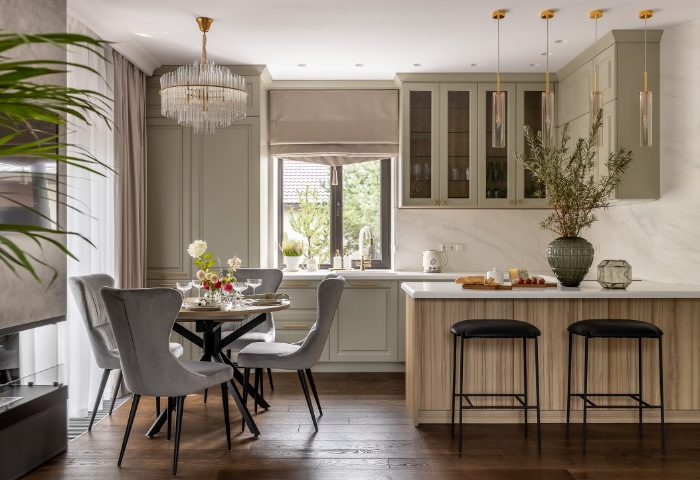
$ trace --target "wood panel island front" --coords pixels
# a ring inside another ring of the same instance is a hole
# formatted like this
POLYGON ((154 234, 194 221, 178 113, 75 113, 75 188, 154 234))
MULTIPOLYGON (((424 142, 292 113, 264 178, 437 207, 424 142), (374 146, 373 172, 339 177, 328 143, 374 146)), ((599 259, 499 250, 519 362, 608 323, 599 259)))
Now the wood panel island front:
MULTIPOLYGON (((565 422, 566 404, 568 348, 568 325, 582 319, 635 319, 652 323, 663 329, 664 390, 667 422, 700 422, 700 286, 667 284, 636 280, 627 290, 602 289, 596 282, 583 282, 580 288, 518 288, 511 290, 463 290, 460 285, 447 282, 406 282, 401 285, 406 294, 406 401, 414 423, 449 423, 451 415, 452 345, 451 325, 465 319, 514 319, 528 322, 540 328, 540 379, 542 422, 559 423, 565 422)), ((465 354, 465 391, 508 392, 522 390, 522 342, 509 339, 472 339, 465 354)), ((589 392, 621 393, 637 391, 637 342, 630 339, 592 339, 590 345, 589 392)), ((643 344, 643 399, 652 404, 659 404, 657 341, 645 340, 643 344)), ((464 421, 475 423, 513 423, 522 421, 522 412, 498 410, 468 411, 464 421)), ((588 422, 637 422, 637 410, 603 409, 589 415, 588 422)), ((582 339, 574 336, 572 391, 582 391, 582 339)), ((581 399, 572 399, 572 421, 581 422, 581 399)), ((534 393, 534 364, 530 352, 528 364, 528 390, 534 393)), ((659 422, 659 411, 645 412, 645 422, 659 422)))

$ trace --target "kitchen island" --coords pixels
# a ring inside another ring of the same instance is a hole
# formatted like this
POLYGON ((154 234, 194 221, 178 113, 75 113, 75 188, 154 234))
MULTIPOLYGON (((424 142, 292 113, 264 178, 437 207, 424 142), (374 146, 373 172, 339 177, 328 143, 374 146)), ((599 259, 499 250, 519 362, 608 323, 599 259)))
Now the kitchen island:
MULTIPOLYGON (((700 422, 700 286, 666 284, 636 280, 627 290, 609 290, 601 288, 596 282, 583 282, 580 288, 515 288, 511 290, 463 290, 459 284, 441 282, 405 282, 400 286, 406 294, 406 398, 414 423, 449 423, 451 410, 452 352, 453 338, 449 331, 451 325, 464 319, 499 318, 522 320, 536 325, 542 332, 540 339, 540 379, 542 422, 565 422, 568 349, 568 325, 579 320, 591 318, 630 318, 652 323, 663 329, 666 422, 700 422)), ((474 339, 465 353, 465 390, 491 392, 522 390, 522 343, 509 339, 488 340, 474 339)), ((628 339, 592 339, 590 347, 589 391, 616 393, 634 391, 637 387, 636 341, 628 339)), ((645 343, 643 357, 644 366, 643 397, 649 403, 658 404, 658 372, 656 343, 645 343)), ((507 423, 522 421, 522 412, 485 410, 468 412, 464 422, 507 423)), ((636 422, 637 410, 596 410, 588 419, 593 422, 636 422)), ((582 340, 575 336, 572 391, 579 391, 582 383, 582 340)), ((529 351, 528 390, 534 394, 534 365, 529 351)), ((572 399, 572 421, 580 422, 581 400, 572 399)), ((645 414, 645 421, 659 422, 658 411, 645 414)))

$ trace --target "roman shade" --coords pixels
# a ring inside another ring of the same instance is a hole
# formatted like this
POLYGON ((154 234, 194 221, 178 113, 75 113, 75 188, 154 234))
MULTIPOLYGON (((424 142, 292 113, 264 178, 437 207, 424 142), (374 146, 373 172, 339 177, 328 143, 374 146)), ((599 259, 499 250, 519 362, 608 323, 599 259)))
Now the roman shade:
POLYGON ((271 90, 270 95, 270 154, 276 157, 335 166, 394 157, 398 156, 399 121, 398 90, 271 90))

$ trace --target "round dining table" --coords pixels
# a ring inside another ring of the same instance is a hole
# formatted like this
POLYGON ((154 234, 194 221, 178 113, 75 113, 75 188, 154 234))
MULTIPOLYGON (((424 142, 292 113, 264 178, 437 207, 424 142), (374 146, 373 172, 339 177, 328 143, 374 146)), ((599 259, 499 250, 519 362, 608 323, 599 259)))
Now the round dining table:
MULTIPOLYGON (((262 304, 243 303, 234 307, 224 306, 217 309, 212 307, 196 307, 182 308, 179 313, 173 326, 173 330, 202 349, 201 361, 215 361, 233 366, 234 378, 227 383, 228 389, 251 432, 256 436, 260 434, 259 430, 242 398, 240 391, 232 380, 235 379, 240 385, 244 385, 246 381, 241 373, 233 364, 223 350, 234 341, 260 324, 265 320, 267 313, 284 310, 290 307, 290 300, 283 300, 278 303, 262 304), (222 338, 221 327, 224 322, 238 322, 241 326, 222 338), (182 322, 195 322, 195 331, 190 330, 182 322)), ((148 431, 146 435, 151 438, 158 432, 167 420, 168 409, 164 409, 148 431)), ((256 403, 263 408, 268 408, 269 404, 262 397, 256 393, 251 395, 256 403)), ((256 391, 250 386, 249 392, 256 391)))

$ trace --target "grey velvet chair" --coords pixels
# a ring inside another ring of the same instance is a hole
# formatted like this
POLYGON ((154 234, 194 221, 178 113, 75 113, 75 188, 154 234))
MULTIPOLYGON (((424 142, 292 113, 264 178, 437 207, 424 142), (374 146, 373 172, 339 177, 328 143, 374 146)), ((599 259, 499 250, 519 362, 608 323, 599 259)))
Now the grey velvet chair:
POLYGON ((244 368, 244 376, 246 380, 244 390, 244 400, 247 393, 247 381, 250 373, 250 369, 275 368, 297 371, 315 429, 318 431, 318 427, 307 384, 307 378, 319 410, 319 415, 323 414, 311 371, 311 367, 317 363, 324 347, 345 283, 345 278, 333 275, 329 275, 320 282, 317 291, 317 319, 304 340, 292 344, 275 342, 269 343, 253 343, 244 348, 238 355, 238 365, 244 368))
POLYGON ((182 296, 176 291, 168 288, 118 289, 102 287, 101 296, 112 327, 120 355, 120 362, 126 386, 134 394, 118 462, 119 467, 122 461, 141 395, 175 398, 176 410, 175 439, 173 465, 173 475, 177 474, 177 468, 185 396, 219 384, 221 389, 228 448, 231 451, 230 427, 228 405, 228 391, 227 382, 233 378, 233 368, 227 364, 197 361, 181 361, 172 355, 167 344, 172 327, 182 304, 182 296))
MULTIPOLYGON (((104 370, 93 409, 88 429, 90 431, 94 421, 96 413, 100 405, 106 383, 112 370, 120 370, 119 377, 113 393, 109 413, 112 414, 117 392, 122 379, 119 355, 113 332, 104 308, 100 294, 100 287, 114 287, 114 280, 111 276, 104 274, 92 274, 90 275, 70 277, 68 281, 70 289, 80 312, 86 328, 92 351, 98 367, 104 370)), ((181 357, 184 351, 180 343, 169 343, 169 350, 176 357, 181 357)), ((156 399, 157 410, 160 411, 159 399, 156 399)))
MULTIPOLYGON (((275 268, 239 268, 235 274, 237 281, 244 282, 251 278, 260 278, 263 283, 255 289, 255 293, 276 293, 283 279, 282 270, 275 268)), ((227 352, 230 359, 232 349, 239 351, 252 343, 261 342, 275 342, 275 327, 272 313, 264 314, 266 318, 262 323, 240 337, 227 346, 227 352)), ((242 323, 226 322, 221 327, 223 337, 240 327, 242 323)), ((267 373, 271 389, 274 390, 271 369, 267 369, 267 373)), ((245 293, 253 293, 252 286, 245 293)))

